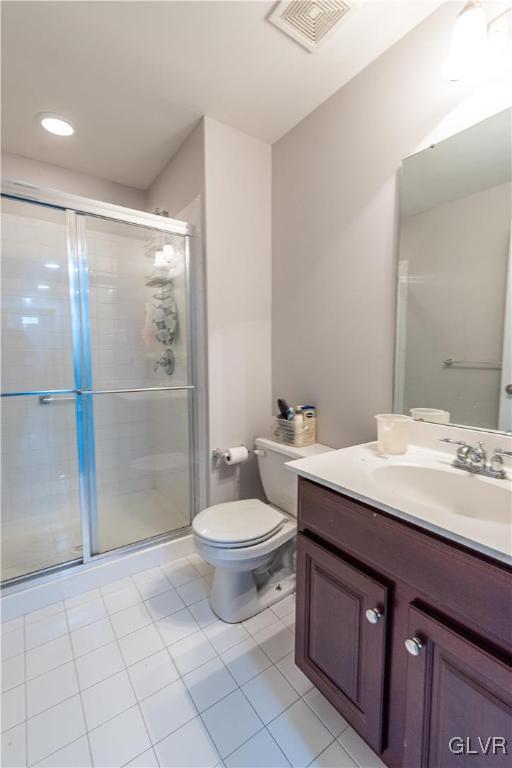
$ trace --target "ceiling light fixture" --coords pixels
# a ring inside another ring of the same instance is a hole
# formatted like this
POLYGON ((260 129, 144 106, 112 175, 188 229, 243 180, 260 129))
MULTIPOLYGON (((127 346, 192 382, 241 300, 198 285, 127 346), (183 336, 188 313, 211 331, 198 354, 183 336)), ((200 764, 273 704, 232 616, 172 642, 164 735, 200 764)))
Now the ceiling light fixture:
POLYGON ((37 117, 42 127, 47 131, 58 136, 72 136, 75 132, 73 126, 65 119, 61 116, 49 113, 42 113, 37 117))
POLYGON ((510 8, 488 23, 484 8, 480 0, 469 0, 457 17, 451 39, 449 54, 441 69, 441 77, 452 82, 464 80, 478 79, 489 75, 507 65, 512 46, 511 23, 512 14, 510 8))

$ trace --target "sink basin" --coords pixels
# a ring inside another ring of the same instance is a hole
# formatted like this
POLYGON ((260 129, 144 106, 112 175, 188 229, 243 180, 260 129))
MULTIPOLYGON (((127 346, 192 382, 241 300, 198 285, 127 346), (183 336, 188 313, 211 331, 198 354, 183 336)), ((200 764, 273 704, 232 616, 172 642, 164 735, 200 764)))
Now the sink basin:
POLYGON ((376 443, 369 443, 300 459, 286 464, 289 468, 306 478, 423 527, 504 561, 512 565, 512 483, 510 479, 498 480, 456 469, 452 466, 453 454, 411 445, 406 455, 383 456, 378 453, 376 443))
POLYGON ((498 485, 497 481, 491 482, 482 477, 458 470, 441 468, 435 468, 406 464, 395 464, 375 468, 372 473, 372 478, 376 486, 386 493, 390 493, 404 501, 428 506, 432 509, 490 523, 508 524, 512 519, 510 492, 507 487, 498 485))

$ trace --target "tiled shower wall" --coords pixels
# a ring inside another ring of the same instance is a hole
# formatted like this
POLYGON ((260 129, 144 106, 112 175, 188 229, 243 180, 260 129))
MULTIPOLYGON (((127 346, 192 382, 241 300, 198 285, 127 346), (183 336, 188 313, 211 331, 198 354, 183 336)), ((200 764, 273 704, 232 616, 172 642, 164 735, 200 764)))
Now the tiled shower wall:
MULTIPOLYGON (((108 549, 189 523, 188 405, 186 392, 96 396, 94 402, 100 548, 108 549)), ((75 419, 73 402, 61 401, 41 406, 37 397, 3 398, 3 470, 2 501, 4 530, 2 549, 3 579, 79 556, 72 548, 80 545, 75 419)), ((2 235, 2 305, 2 392, 73 388, 71 330, 64 213, 8 202, 4 208, 2 235)), ((105 389, 176 385, 187 381, 186 296, 184 274, 176 278, 175 288, 180 324, 179 338, 175 346, 176 370, 172 377, 153 367, 164 347, 146 344, 143 337, 146 305, 158 289, 144 287, 152 263, 143 255, 148 233, 142 229, 88 218, 87 231, 90 271, 90 325, 94 388, 105 389)))

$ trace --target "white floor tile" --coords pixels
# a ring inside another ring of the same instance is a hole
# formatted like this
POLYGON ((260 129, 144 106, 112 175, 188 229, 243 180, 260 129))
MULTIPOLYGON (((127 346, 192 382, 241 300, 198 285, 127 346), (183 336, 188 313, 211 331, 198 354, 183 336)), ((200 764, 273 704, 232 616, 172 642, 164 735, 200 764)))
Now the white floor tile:
POLYGON ((68 634, 27 652, 26 656, 27 676, 27 680, 35 677, 72 660, 73 656, 71 643, 68 634))
POLYGON ((151 618, 143 603, 138 604, 130 607, 113 614, 111 618, 112 625, 115 633, 118 638, 123 637, 151 623, 151 618))
POLYGON ((101 596, 99 589, 93 589, 88 591, 80 593, 74 596, 68 598, 64 601, 66 609, 75 607, 100 598, 101 596))
POLYGON ((25 720, 25 685, 23 684, 2 694, 1 701, 1 732, 10 729, 21 723, 25 720))
POLYGON ((159 621, 155 624, 165 644, 170 645, 190 635, 198 630, 197 623, 188 609, 183 609, 159 621))
POLYGON ((242 690, 264 723, 267 724, 276 717, 298 699, 298 694, 274 665, 243 685, 242 690))
POLYGON ((195 580, 201 575, 197 569, 185 558, 170 564, 165 564, 161 566, 165 575, 174 587, 182 586, 188 582, 195 580))
POLYGON ((105 618, 107 614, 102 600, 94 600, 87 603, 67 609, 67 614, 70 630, 74 630, 105 618))
POLYGON ((226 768, 289 768, 290 764, 270 734, 267 729, 263 729, 229 756, 225 761, 226 768))
POLYGON ((175 666, 170 657, 167 649, 164 649, 144 659, 129 667, 128 672, 134 688, 136 695, 139 700, 146 698, 160 689, 175 681, 179 676, 175 666))
POLYGON ((152 748, 143 753, 126 764, 126 768, 159 768, 159 764, 156 757, 155 753, 152 748))
POLYGON ((303 701, 298 701, 282 714, 267 727, 294 768, 305 768, 315 758, 332 742, 333 738, 331 734, 303 701))
POLYGON ((190 605, 189 609, 199 626, 199 627, 203 628, 219 620, 218 619, 212 610, 208 598, 190 605))
POLYGON ((71 633, 71 640, 75 657, 78 657, 86 654, 97 648, 114 641, 115 637, 108 619, 104 619, 76 630, 71 633))
POLYGON ((134 584, 130 582, 127 586, 117 591, 107 593, 102 596, 106 607, 109 614, 113 614, 130 607, 136 605, 141 602, 141 597, 134 584))
POLYGON ((335 737, 338 737, 345 729, 349 727, 348 723, 321 693, 318 689, 314 688, 304 696, 304 700, 311 708, 323 723, 335 737))
POLYGON ((60 613, 64 610, 64 601, 59 601, 40 609, 31 612, 25 615, 25 623, 27 627, 30 624, 60 613))
POLYGON ((216 651, 203 632, 200 630, 195 633, 169 646, 169 651, 174 662, 180 674, 184 675, 201 665, 216 657, 216 651))
POLYGON ((273 604, 271 607, 272 612, 279 618, 281 618, 291 613, 295 613, 296 599, 295 594, 291 594, 279 601, 273 604))
POLYGON ((27 764, 26 747, 26 724, 24 723, 3 733, 1 739, 1 765, 5 768, 25 768, 27 764))
POLYGON ((136 574, 132 578, 143 600, 149 599, 169 590, 171 584, 159 566, 136 574))
POLYGON ((123 590, 134 585, 130 576, 127 576, 122 578, 106 584, 101 587, 101 592, 103 596, 110 595, 123 590))
POLYGON ((230 693, 237 688, 237 684, 223 663, 219 658, 215 658, 184 676, 183 680, 189 691, 200 713, 230 693))
POLYGON ((15 629, 9 632, 2 637, 1 646, 1 655, 2 661, 13 657, 23 652, 25 648, 24 637, 24 631, 22 627, 18 629, 15 629))
POLYGON ((124 670, 83 691, 82 698, 87 727, 90 731, 134 705, 136 700, 127 672, 124 670))
POLYGON ((226 697, 202 713, 202 717, 215 744, 220 754, 223 759, 262 728, 262 722, 241 691, 237 690, 226 697))
POLYGON ((160 765, 166 768, 213 768, 218 764, 220 759, 216 749, 201 718, 197 717, 177 730, 155 746, 160 765))
POLYGON ((69 662, 61 666, 27 682, 27 717, 32 717, 78 693, 78 687, 74 663, 69 662))
POLYGON ((298 693, 302 696, 312 689, 313 685, 309 679, 304 674, 295 663, 295 654, 293 650, 291 653, 279 660, 276 664, 278 668, 285 676, 298 693))
POLYGON ((1 676, 1 681, 2 691, 6 691, 19 685, 25 681, 25 654, 20 654, 20 655, 12 657, 2 663, 1 676))
POLYGON ((169 585, 169 590, 151 598, 145 602, 148 611, 154 621, 157 621, 185 607, 183 602, 177 593, 176 590, 169 585))
POLYGON ((120 639, 119 644, 124 659, 127 666, 130 666, 164 648, 164 643, 154 625, 149 625, 120 639))
POLYGON ((286 615, 281 618, 283 619, 281 619, 286 626, 295 633, 296 617, 295 611, 291 613, 286 615))
POLYGON ((338 740, 342 747, 345 749, 360 768, 386 768, 383 762, 378 756, 364 741, 355 731, 352 727, 348 727, 341 735, 338 740))
POLYGON ((244 628, 251 634, 253 635, 266 627, 276 623, 276 615, 269 609, 267 609, 246 620, 242 623, 244 628))
POLYGON ((89 739, 94 765, 98 767, 118 768, 147 750, 151 747, 146 728, 138 707, 133 707, 100 726, 89 733, 89 739))
POLYGON ((19 630, 23 629, 24 624, 24 620, 23 615, 19 617, 5 622, 2 621, 0 625, 1 629, 1 633, 2 637, 6 634, 10 632, 15 630, 19 630))
POLYGON ((92 764, 89 749, 87 737, 84 736, 54 753, 37 764, 37 768, 90 768, 92 764))
POLYGON ((265 669, 271 666, 271 662, 261 649, 253 639, 248 639, 230 649, 220 656, 237 682, 241 685, 257 675, 265 669))
POLYGON ((310 764, 310 768, 359 768, 346 751, 342 748, 338 742, 334 742, 310 764))
POLYGON ((140 704, 152 743, 154 744, 196 716, 197 711, 190 697, 186 688, 181 680, 176 680, 175 682, 150 696, 140 704))
POLYGON ((204 632, 218 653, 222 653, 237 644, 249 638, 249 634, 241 624, 230 624, 220 621, 216 621, 205 628, 204 632))
POLYGON ((75 696, 27 720, 27 733, 28 755, 29 764, 39 761, 66 745, 74 741, 84 734, 86 729, 82 711, 80 696, 75 696))
POLYGON ((268 657, 275 663, 292 651, 294 648, 294 635, 282 622, 278 621, 277 623, 267 627, 254 635, 254 638, 268 657))
POLYGON ((57 638, 58 637, 68 633, 68 628, 65 615, 64 613, 60 613, 37 622, 27 625, 25 629, 25 638, 27 650, 31 649, 57 638))
POLYGON ((204 599, 208 597, 210 590, 208 583, 202 578, 199 578, 177 587, 177 591, 180 596, 186 605, 189 605, 204 599))
POLYGON ((117 643, 113 642, 76 659, 76 665, 80 689, 83 690, 92 686, 100 682, 111 675, 121 671, 125 666, 118 647, 117 643))
POLYGON ((187 556, 187 560, 193 565, 202 576, 205 576, 213 573, 214 569, 211 565, 202 559, 196 552, 191 555, 187 556))

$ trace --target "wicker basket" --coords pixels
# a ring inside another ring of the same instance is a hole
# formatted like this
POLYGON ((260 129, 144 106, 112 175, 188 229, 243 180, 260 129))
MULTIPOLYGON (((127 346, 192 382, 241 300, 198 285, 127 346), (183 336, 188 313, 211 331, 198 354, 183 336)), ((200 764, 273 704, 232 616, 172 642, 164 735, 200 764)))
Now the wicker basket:
POLYGON ((281 418, 273 417, 271 429, 273 439, 279 442, 299 447, 310 445, 316 442, 316 418, 306 419, 302 422, 297 422, 281 418))

